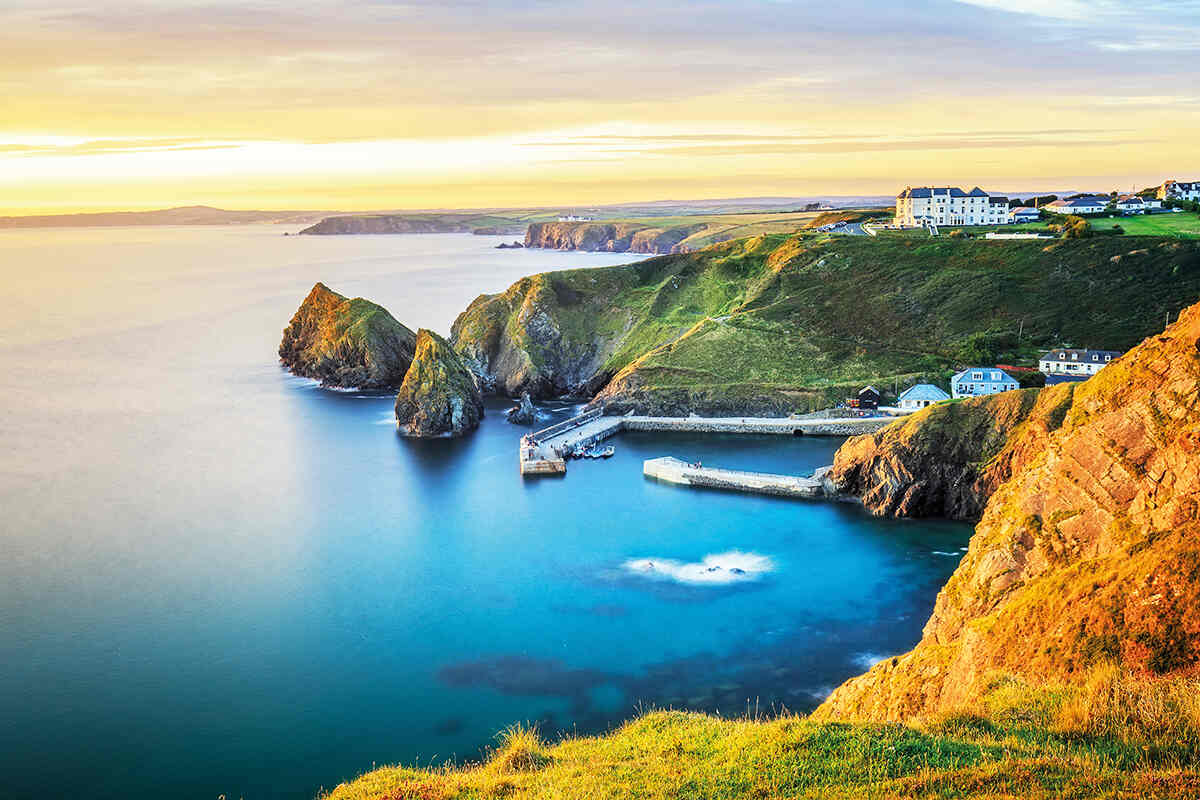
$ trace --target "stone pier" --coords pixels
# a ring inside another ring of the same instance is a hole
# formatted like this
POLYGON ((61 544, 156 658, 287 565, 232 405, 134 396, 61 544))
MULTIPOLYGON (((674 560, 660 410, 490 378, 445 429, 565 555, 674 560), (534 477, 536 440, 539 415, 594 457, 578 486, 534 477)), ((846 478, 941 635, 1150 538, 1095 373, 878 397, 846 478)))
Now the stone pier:
POLYGON ((643 472, 645 476, 664 482, 678 485, 711 488, 807 499, 821 499, 835 494, 824 478, 830 467, 819 469, 811 478, 807 477, 700 466, 668 456, 644 461, 643 472))

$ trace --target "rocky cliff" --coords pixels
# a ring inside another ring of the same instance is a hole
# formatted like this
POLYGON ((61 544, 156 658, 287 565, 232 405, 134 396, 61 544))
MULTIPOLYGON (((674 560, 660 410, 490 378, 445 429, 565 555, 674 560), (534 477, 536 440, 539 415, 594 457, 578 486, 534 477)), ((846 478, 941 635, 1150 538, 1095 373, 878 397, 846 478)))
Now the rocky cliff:
POLYGON ((374 389, 395 388, 401 385, 414 355, 416 336, 412 331, 394 319, 385 308, 361 298, 349 299, 331 290, 322 283, 317 283, 302 303, 286 328, 278 351, 282 363, 295 374, 320 380, 323 385, 333 387, 374 389))
POLYGON ((406 435, 417 437, 458 436, 477 428, 484 414, 483 402, 476 380, 447 341, 431 331, 422 328, 417 335, 415 355, 395 401, 395 414, 399 430, 406 435))
POLYGON ((684 240, 707 227, 704 223, 689 224, 659 227, 644 223, 624 222, 546 222, 530 224, 526 232, 525 247, 571 250, 660 254, 684 251, 680 244, 684 240))
MULTIPOLYGON (((940 593, 920 642, 912 652, 888 659, 837 689, 815 713, 818 719, 908 720, 969 705, 987 673, 1000 669, 1034 681, 1070 681, 1096 663, 1111 660, 1137 672, 1159 674, 1194 668, 1200 656, 1200 397, 1200 306, 1193 306, 1162 334, 1153 336, 1074 390, 1060 427, 1047 433, 1041 446, 1013 461, 1012 474, 992 493, 963 561, 940 593)), ((936 424, 936 415, 926 415, 926 424, 936 424)))
POLYGON ((1070 405, 1076 385, 1068 382, 1042 391, 1029 389, 935 405, 895 423, 875 434, 852 437, 839 449, 829 476, 840 492, 857 497, 876 516, 925 517, 977 520, 995 489, 1042 451, 1050 434, 1060 427, 1070 405))
POLYGON ((496 217, 474 214, 415 214, 385 214, 332 216, 300 231, 299 235, 407 234, 428 233, 473 233, 483 229, 492 230, 500 234, 519 234, 523 226, 514 221, 500 219, 498 225, 496 217))

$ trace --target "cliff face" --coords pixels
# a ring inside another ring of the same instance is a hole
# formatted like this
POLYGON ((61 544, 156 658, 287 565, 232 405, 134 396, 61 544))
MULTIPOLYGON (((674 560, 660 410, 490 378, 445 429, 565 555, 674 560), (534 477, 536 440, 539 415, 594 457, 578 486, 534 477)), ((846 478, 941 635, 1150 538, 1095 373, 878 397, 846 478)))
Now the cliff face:
POLYGON ((303 302, 284 331, 279 350, 280 359, 294 374, 320 380, 323 385, 333 387, 375 389, 400 387, 414 355, 416 335, 396 320, 382 307, 361 298, 349 299, 331 290, 322 283, 317 283, 303 302))
POLYGON ((609 374, 604 365, 616 347, 621 331, 632 318, 628 311, 613 308, 613 294, 628 284, 636 272, 623 267, 612 270, 585 270, 542 274, 522 279, 501 294, 480 296, 452 324, 452 341, 466 363, 478 375, 484 387, 515 398, 527 391, 534 399, 571 395, 590 397, 607 381, 609 374))
POLYGON ((494 218, 480 215, 458 214, 406 214, 386 215, 352 215, 328 217, 313 225, 300 231, 301 235, 398 234, 476 232, 484 228, 507 234, 519 233, 522 227, 514 222, 497 225, 494 218))
POLYGON ((875 516, 932 517, 978 520, 995 489, 1044 450, 1048 436, 1060 427, 1070 405, 1076 385, 1068 383, 1042 390, 1028 389, 935 405, 895 423, 875 434, 852 437, 838 450, 830 477, 840 492, 858 497, 875 516))
POLYGON ((680 243, 693 234, 706 228, 704 223, 659 228, 648 224, 621 222, 612 223, 600 222, 547 222, 530 224, 526 232, 525 247, 572 250, 658 254, 681 252, 680 243))
POLYGON ((406 435, 418 437, 458 436, 477 428, 484 414, 483 402, 476 380, 447 341, 431 331, 422 329, 418 332, 415 357, 395 400, 395 413, 399 430, 406 435))
POLYGON ((887 660, 837 689, 817 711, 817 717, 903 720, 962 707, 972 701, 978 681, 991 670, 1005 670, 1031 679, 1068 681, 1096 662, 1112 659, 1135 671, 1165 673, 1194 667, 1200 656, 1200 407, 1200 306, 1193 306, 1161 335, 1153 336, 1074 390, 1064 421, 1037 449, 1013 460, 1012 473, 992 494, 962 563, 941 592, 922 639, 912 652, 887 660))

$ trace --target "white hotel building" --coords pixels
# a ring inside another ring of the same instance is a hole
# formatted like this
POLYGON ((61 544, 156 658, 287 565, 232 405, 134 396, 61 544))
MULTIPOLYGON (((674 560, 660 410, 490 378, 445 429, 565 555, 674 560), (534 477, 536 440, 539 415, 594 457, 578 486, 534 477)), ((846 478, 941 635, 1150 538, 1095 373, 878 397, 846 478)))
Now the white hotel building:
POLYGON ((896 201, 895 225, 906 227, 919 227, 929 225, 982 225, 1005 224, 1010 223, 1008 197, 992 196, 977 187, 968 192, 956 187, 908 187, 898 195, 896 201))

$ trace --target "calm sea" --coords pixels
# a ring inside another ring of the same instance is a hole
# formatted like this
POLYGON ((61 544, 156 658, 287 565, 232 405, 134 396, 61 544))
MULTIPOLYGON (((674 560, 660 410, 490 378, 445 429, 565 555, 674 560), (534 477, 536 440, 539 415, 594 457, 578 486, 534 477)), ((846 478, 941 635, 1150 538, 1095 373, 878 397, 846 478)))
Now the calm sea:
MULTIPOLYGON (((283 326, 315 281, 383 303, 404 323, 448 332, 451 319, 473 298, 535 271, 626 262, 630 256, 493 249, 501 238, 464 235, 283 237, 278 227, 0 231, 0 412, 3 416, 0 456, 0 795, 18 798, 308 798, 378 764, 476 758, 498 730, 515 721, 537 721, 546 735, 605 730, 645 707, 672 706, 731 714, 810 708, 837 683, 915 642, 938 588, 956 565, 970 530, 961 525, 873 520, 855 507, 679 489, 643 480, 641 459, 666 454, 742 468, 803 473, 830 461, 836 440, 625 435, 608 462, 573 463, 566 478, 521 482, 515 456, 520 429, 503 421, 504 402, 492 402, 481 430, 463 441, 416 442, 395 435, 391 397, 326 391, 280 370, 275 353, 283 326)), ((559 404, 545 421, 571 413, 559 404)))

